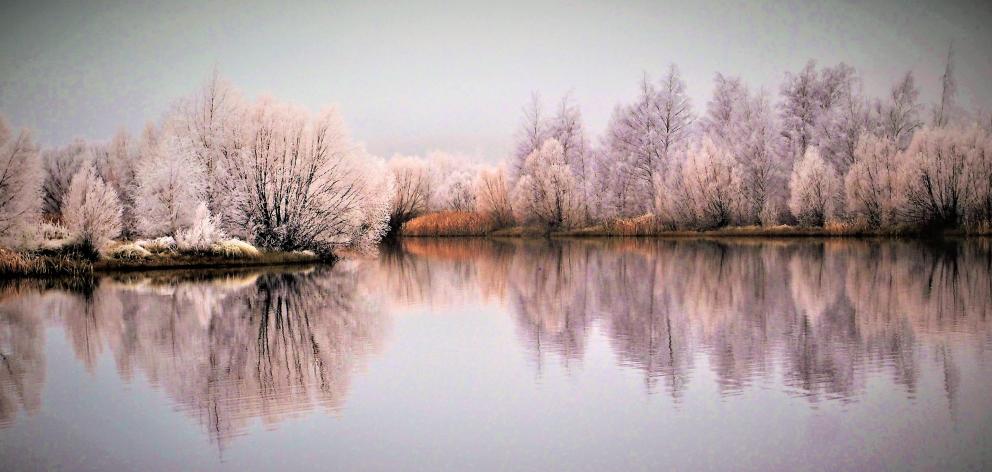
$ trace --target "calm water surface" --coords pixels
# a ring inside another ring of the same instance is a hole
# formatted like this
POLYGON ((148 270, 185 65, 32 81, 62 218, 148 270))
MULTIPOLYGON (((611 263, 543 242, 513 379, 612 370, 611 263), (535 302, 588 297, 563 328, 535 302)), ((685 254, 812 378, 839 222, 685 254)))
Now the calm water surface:
POLYGON ((992 245, 987 241, 931 243, 888 241, 563 241, 409 240, 372 258, 320 268, 210 274, 162 273, 103 278, 96 283, 3 283, 0 292, 0 465, 3 470, 198 470, 202 469, 521 470, 583 469, 990 470, 992 463, 992 245))

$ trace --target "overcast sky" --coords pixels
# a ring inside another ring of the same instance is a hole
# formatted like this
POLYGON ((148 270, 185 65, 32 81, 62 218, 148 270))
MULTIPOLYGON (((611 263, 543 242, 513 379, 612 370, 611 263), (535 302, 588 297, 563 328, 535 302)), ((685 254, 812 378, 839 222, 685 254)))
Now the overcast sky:
POLYGON ((174 100, 192 91, 207 78, 213 66, 248 95, 267 94, 317 110, 332 104, 339 106, 355 138, 379 155, 412 154, 439 149, 497 159, 508 151, 524 105, 534 90, 550 102, 569 92, 581 107, 590 133, 598 137, 616 103, 632 99, 642 73, 656 78, 673 62, 680 66, 697 112, 705 109, 715 72, 742 76, 750 85, 776 92, 785 71, 797 71, 811 58, 824 65, 844 61, 861 72, 867 93, 882 94, 905 70, 914 70, 924 101, 935 99, 948 43, 954 41, 961 104, 992 109, 992 1, 921 2, 873 1, 862 4, 843 2, 509 2, 287 2, 215 2, 207 5, 166 1, 56 1, 0 2, 0 108, 14 125, 31 127, 43 145, 63 144, 75 137, 105 139, 122 126, 137 132, 147 120, 159 118, 174 100))

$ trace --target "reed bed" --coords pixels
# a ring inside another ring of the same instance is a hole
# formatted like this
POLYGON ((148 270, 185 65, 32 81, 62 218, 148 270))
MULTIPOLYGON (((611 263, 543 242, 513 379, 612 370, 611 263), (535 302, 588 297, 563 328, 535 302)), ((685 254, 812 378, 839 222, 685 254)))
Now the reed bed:
POLYGON ((412 219, 403 225, 401 232, 403 236, 436 237, 459 236, 486 236, 496 228, 493 222, 488 216, 473 212, 440 212, 425 215, 412 219))

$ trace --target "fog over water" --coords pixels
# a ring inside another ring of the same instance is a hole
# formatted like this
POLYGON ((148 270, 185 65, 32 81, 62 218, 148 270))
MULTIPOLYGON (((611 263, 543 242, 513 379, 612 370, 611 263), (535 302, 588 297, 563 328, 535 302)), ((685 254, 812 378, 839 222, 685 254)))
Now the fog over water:
POLYGON ((357 259, 326 267, 193 274, 164 272, 103 277, 94 282, 5 282, 0 299, 0 451, 4 469, 149 469, 255 468, 488 469, 721 468, 770 469, 983 469, 992 464, 992 318, 992 247, 987 240, 925 242, 886 240, 565 240, 407 239, 369 259, 357 259))

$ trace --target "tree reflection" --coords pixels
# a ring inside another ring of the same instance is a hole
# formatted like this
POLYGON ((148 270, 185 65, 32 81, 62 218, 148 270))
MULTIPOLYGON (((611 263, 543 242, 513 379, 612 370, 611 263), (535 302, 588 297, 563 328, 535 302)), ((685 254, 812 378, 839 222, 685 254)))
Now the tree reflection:
POLYGON ((10 426, 21 409, 30 414, 37 412, 41 403, 41 393, 45 376, 45 360, 43 332, 44 324, 39 308, 41 301, 36 292, 21 290, 17 287, 4 287, 0 292, 0 427, 10 426))
POLYGON ((408 239, 382 251, 378 261, 339 264, 330 269, 138 274, 54 287, 7 283, 0 290, 0 426, 9 425, 21 411, 38 411, 45 374, 45 324, 60 324, 70 347, 91 372, 102 358, 112 357, 121 378, 144 377, 176 403, 181 411, 197 419, 220 446, 258 419, 268 425, 315 408, 335 410, 344 403, 352 375, 381 344, 390 323, 384 313, 422 304, 436 310, 444 305, 475 306, 482 301, 498 304, 510 314, 520 339, 539 373, 555 360, 568 369, 584 360, 592 337, 604 336, 619 365, 640 375, 648 392, 661 392, 677 401, 684 397, 698 369, 709 369, 722 395, 736 395, 756 383, 771 384, 813 402, 825 399, 857 400, 873 374, 884 372, 910 396, 915 396, 922 366, 941 372, 949 406, 953 411, 961 381, 961 333, 982 341, 964 346, 983 350, 992 345, 992 245, 987 239, 933 243, 892 240, 738 240, 651 239, 570 240, 408 239))
MULTIPOLYGON (((190 279, 184 275, 104 279, 89 293, 61 294, 46 303, 62 326, 78 358, 91 370, 104 350, 111 351, 121 377, 129 380, 138 372, 163 391, 186 413, 198 419, 220 445, 243 431, 257 417, 268 425, 316 407, 334 410, 344 402, 352 373, 380 346, 387 325, 378 305, 356 267, 343 263, 334 267, 300 272, 242 272, 202 280, 190 279)), ((10 417, 11 389, 28 409, 39 400, 37 392, 22 393, 23 387, 39 388, 41 382, 29 376, 44 376, 44 359, 40 344, 40 309, 25 297, 18 297, 15 304, 3 304, 3 353, 12 360, 12 380, 4 376, 0 415, 10 417)))
MULTIPOLYGON (((884 369, 912 396, 919 377, 920 337, 936 342, 955 330, 992 337, 989 320, 992 298, 992 251, 988 240, 946 241, 938 244, 915 241, 873 240, 734 240, 646 239, 514 241, 470 240, 411 240, 398 251, 399 255, 382 259, 380 269, 393 288, 400 287, 406 304, 452 300, 451 294, 486 294, 508 304, 525 344, 539 365, 548 356, 558 357, 566 366, 582 360, 591 331, 598 328, 608 337, 620 364, 642 371, 649 392, 660 382, 667 393, 678 400, 689 383, 695 366, 704 355, 723 394, 735 394, 757 381, 779 380, 793 393, 816 401, 822 398, 851 399, 865 388, 866 372, 884 369)), ((948 395, 953 395, 955 367, 946 365, 948 395)), ((952 355, 941 355, 937 359, 950 364, 952 355)))

